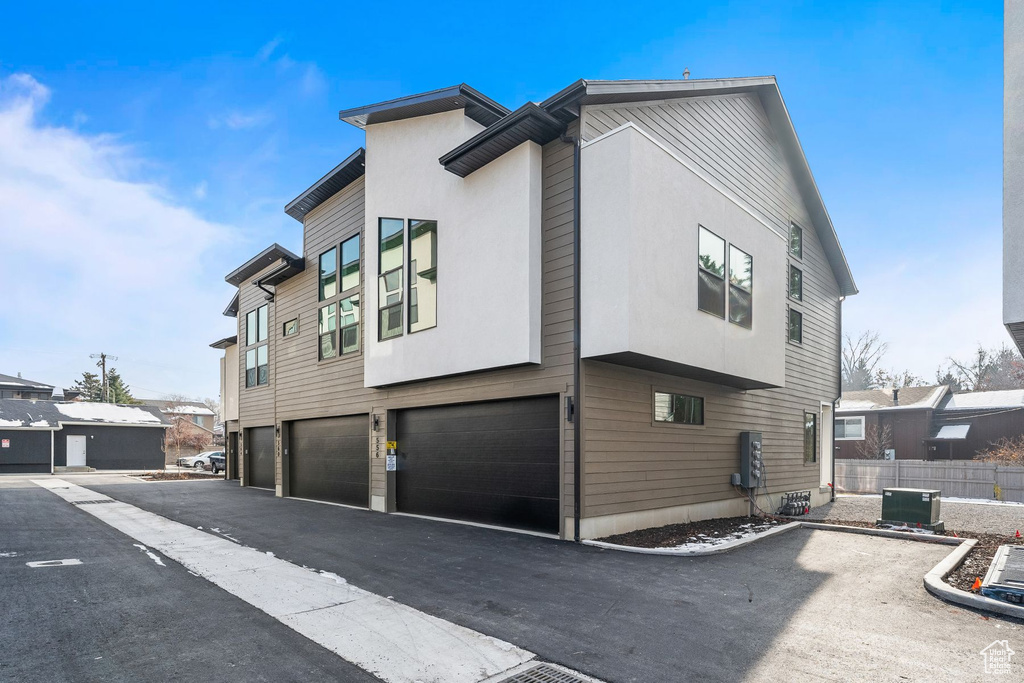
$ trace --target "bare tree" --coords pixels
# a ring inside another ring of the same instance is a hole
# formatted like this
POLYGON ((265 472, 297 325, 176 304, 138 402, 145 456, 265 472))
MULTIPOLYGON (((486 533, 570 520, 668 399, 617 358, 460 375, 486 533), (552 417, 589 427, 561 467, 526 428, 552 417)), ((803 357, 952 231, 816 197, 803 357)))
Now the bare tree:
POLYGON ((1003 437, 991 444, 987 450, 975 454, 975 460, 1010 466, 1024 466, 1024 434, 1011 438, 1003 437))
POLYGON ((909 370, 900 371, 880 369, 876 371, 874 379, 876 386, 883 387, 894 387, 898 388, 922 386, 926 384, 925 380, 915 375, 909 370))
POLYGON ((221 423, 221 404, 219 400, 211 398, 205 398, 203 402, 214 414, 214 423, 221 423))
POLYGON ((857 452, 860 457, 865 459, 880 460, 886 459, 886 452, 892 448, 893 438, 893 431, 890 423, 883 423, 881 427, 873 425, 866 428, 864 440, 859 442, 857 446, 857 452))
POLYGON ((888 347, 887 343, 880 341, 878 332, 868 330, 863 333, 855 340, 848 335, 844 335, 844 344, 842 352, 842 372, 843 390, 862 390, 876 387, 876 375, 877 367, 888 347))

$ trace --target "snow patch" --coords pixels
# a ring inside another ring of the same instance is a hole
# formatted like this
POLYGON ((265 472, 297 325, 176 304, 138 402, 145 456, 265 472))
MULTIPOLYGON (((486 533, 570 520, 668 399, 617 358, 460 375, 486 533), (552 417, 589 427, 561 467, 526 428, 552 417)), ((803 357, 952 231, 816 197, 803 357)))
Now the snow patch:
POLYGON ((213 416, 214 412, 208 408, 202 407, 183 405, 172 406, 161 409, 161 412, 168 414, 185 414, 196 415, 213 416))
POLYGON ((29 427, 46 427, 51 426, 47 420, 38 420, 30 423, 29 427))
POLYGON ((13 551, 9 551, 5 552, 0 552, 0 558, 6 558, 15 557, 19 554, 18 553, 13 551))
POLYGON ((718 531, 713 531, 711 535, 701 534, 689 538, 687 542, 674 546, 665 546, 672 549, 687 551, 704 549, 721 545, 741 539, 757 536, 764 532, 779 526, 778 524, 770 522, 758 522, 739 525, 738 530, 722 536, 718 531))
POLYGON ((137 544, 132 544, 136 547, 147 554, 157 565, 162 566, 166 566, 158 556, 147 548, 145 545, 136 543, 137 544))
POLYGON ((82 402, 78 403, 59 403, 55 406, 60 413, 75 420, 128 424, 163 424, 162 420, 154 414, 140 408, 113 404, 101 403, 82 402))
POLYGON ((334 573, 322 570, 317 573, 324 577, 332 580, 339 584, 346 584, 347 582, 345 579, 334 573))
POLYGON ((22 420, 10 420, 0 419, 0 427, 20 427, 24 424, 22 420))

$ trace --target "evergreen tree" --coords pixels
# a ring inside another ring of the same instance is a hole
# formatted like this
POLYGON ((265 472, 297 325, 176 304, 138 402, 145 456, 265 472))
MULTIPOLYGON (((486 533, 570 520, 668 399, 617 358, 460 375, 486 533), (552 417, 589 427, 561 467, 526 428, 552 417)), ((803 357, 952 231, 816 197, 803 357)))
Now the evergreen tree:
POLYGON ((74 391, 79 392, 83 401, 92 402, 98 402, 102 400, 102 381, 98 375, 88 372, 83 372, 81 379, 77 380, 71 388, 74 391))
POLYGON ((107 374, 108 392, 108 399, 110 403, 125 404, 140 404, 143 402, 136 399, 131 395, 129 386, 123 380, 115 368, 111 367, 107 374))

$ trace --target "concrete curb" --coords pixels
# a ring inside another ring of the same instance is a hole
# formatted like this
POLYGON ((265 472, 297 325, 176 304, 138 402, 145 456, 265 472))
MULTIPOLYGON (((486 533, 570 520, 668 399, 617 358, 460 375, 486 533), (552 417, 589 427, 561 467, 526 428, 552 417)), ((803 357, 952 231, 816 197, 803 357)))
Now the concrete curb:
POLYGON ((960 565, 967 554, 978 542, 972 538, 964 541, 961 545, 924 576, 924 585, 927 591, 939 598, 952 603, 1019 619, 1024 621, 1024 607, 992 599, 955 588, 945 583, 944 579, 960 565))
POLYGON ((724 553, 739 547, 745 546, 763 539, 798 528, 803 524, 799 520, 769 530, 753 536, 734 540, 719 545, 706 548, 688 550, 676 548, 646 548, 622 545, 592 540, 582 540, 582 544, 605 549, 651 555, 682 556, 706 556, 724 553))

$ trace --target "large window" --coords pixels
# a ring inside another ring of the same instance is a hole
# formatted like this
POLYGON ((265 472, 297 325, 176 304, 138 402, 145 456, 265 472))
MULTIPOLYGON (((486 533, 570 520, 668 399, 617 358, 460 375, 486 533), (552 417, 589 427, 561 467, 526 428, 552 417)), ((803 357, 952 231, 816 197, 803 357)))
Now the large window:
POLYGON ((865 418, 861 416, 853 417, 837 417, 835 420, 835 433, 834 435, 836 440, 864 440, 865 436, 865 418))
POLYGON ((319 260, 319 300, 322 301, 332 298, 337 294, 337 249, 333 248, 320 255, 319 260))
POLYGON ((789 297, 797 301, 803 301, 802 275, 802 271, 791 264, 789 266, 789 297))
POLYGON ((724 319, 726 310, 725 264, 726 252, 726 241, 703 227, 699 227, 698 248, 699 252, 698 257, 698 309, 724 319))
POLYGON ((359 322, 360 302, 359 295, 357 294, 341 300, 338 305, 339 309, 338 316, 338 326, 340 330, 341 353, 345 354, 358 351, 360 342, 360 329, 359 322))
POLYGON ((319 358, 322 360, 333 358, 337 356, 337 303, 332 303, 319 309, 318 320, 319 346, 319 358))
POLYGON ((729 255, 729 321, 748 329, 752 329, 752 257, 748 254, 734 246, 730 244, 729 255))
POLYGON ((803 245, 803 229, 795 224, 791 224, 790 229, 789 251, 791 255, 799 259, 802 259, 803 245))
POLYGON ((379 339, 384 340, 399 336, 403 333, 403 285, 404 237, 404 221, 400 219, 382 218, 379 224, 379 247, 378 306, 379 316, 378 325, 379 339))
POLYGON ((332 359, 359 350, 361 337, 359 323, 360 317, 358 288, 360 284, 361 257, 360 250, 360 236, 356 234, 320 256, 320 271, 319 298, 322 303, 339 296, 335 301, 323 304, 318 310, 318 356, 320 360, 332 359))
POLYGON ((360 239, 358 234, 342 243, 341 248, 341 292, 346 292, 360 285, 360 239))
POLYGON ((808 464, 817 462, 817 414, 810 412, 804 412, 804 463, 808 464))
POLYGON ((412 333, 431 328, 436 326, 437 221, 409 220, 409 332, 412 333))
POLYGON ((268 384, 269 380, 268 353, 268 346, 267 342, 269 327, 269 306, 265 304, 246 314, 246 345, 255 347, 247 349, 245 354, 246 366, 246 388, 268 384))
POLYGON ((654 392, 654 421, 659 422, 666 422, 693 425, 704 425, 704 399, 700 397, 670 393, 654 392))
POLYGON ((802 313, 794 309, 790 308, 788 314, 788 337, 789 341, 797 343, 802 343, 802 313))

